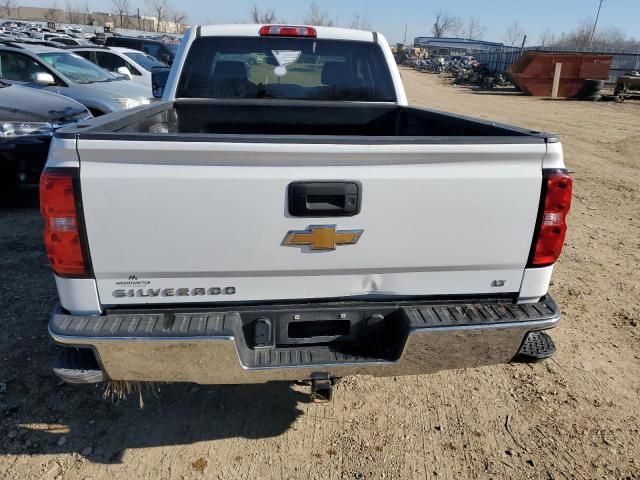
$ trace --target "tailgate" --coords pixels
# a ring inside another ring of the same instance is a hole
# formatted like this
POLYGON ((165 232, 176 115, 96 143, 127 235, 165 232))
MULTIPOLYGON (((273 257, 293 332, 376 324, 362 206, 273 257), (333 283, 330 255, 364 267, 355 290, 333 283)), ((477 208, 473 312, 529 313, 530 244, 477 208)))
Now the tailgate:
POLYGON ((83 204, 90 254, 102 305, 253 301, 353 297, 373 294, 383 296, 470 295, 518 293, 531 245, 540 197, 542 161, 546 151, 545 143, 500 144, 354 145, 148 141, 141 140, 113 141, 80 138, 78 146, 83 204), (360 213, 351 216, 325 215, 315 217, 291 215, 288 197, 291 182, 351 182, 359 186, 360 213), (298 245, 284 245, 293 238, 298 245))

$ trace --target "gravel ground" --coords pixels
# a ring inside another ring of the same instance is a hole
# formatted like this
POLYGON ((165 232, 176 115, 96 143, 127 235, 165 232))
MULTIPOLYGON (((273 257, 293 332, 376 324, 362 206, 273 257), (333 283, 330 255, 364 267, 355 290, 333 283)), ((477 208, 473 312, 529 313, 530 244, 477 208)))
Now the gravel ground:
POLYGON ((340 384, 330 405, 310 405, 304 388, 286 383, 263 386, 163 386, 157 396, 147 395, 141 410, 135 397, 117 404, 102 397, 102 388, 62 385, 48 371, 55 350, 46 337, 47 312, 56 300, 55 288, 42 247, 36 193, 25 192, 16 206, 0 210, 0 479, 102 479, 125 478, 174 479, 334 478, 341 479, 416 478, 577 478, 640 479, 640 102, 622 104, 557 101, 526 97, 510 91, 486 92, 451 86, 437 76, 404 70, 403 75, 411 103, 561 134, 568 164, 575 173, 575 197, 566 249, 554 276, 552 292, 564 310, 563 324, 553 334, 560 351, 552 360, 536 365, 508 365, 403 378, 350 378, 340 384))

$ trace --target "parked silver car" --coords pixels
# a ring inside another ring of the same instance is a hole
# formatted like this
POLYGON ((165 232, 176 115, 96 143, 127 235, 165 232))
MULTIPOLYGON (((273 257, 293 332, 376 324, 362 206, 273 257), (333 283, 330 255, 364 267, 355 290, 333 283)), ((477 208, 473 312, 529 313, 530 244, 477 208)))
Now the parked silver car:
POLYGON ((152 71, 160 69, 169 69, 170 67, 149 54, 136 50, 118 47, 103 47, 94 45, 74 48, 70 48, 69 50, 96 64, 104 69, 113 73, 123 75, 137 83, 147 86, 151 92, 152 80, 152 71))
POLYGON ((12 46, 0 46, 0 80, 8 83, 19 84, 29 87, 43 89, 69 97, 83 104, 96 116, 115 111, 124 110, 150 103, 149 89, 121 76, 114 75, 74 53, 69 51, 40 45, 12 43, 12 46))

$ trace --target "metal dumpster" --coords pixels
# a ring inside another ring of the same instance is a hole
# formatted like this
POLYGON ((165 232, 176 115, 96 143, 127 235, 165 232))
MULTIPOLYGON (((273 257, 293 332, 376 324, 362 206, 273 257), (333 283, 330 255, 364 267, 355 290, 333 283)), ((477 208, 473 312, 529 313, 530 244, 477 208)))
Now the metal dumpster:
POLYGON ((587 53, 563 53, 528 51, 509 67, 507 73, 510 81, 527 94, 535 96, 551 96, 556 63, 562 63, 558 95, 562 97, 571 97, 576 95, 582 86, 585 79, 600 79, 605 80, 609 78, 609 71, 613 56, 587 53))

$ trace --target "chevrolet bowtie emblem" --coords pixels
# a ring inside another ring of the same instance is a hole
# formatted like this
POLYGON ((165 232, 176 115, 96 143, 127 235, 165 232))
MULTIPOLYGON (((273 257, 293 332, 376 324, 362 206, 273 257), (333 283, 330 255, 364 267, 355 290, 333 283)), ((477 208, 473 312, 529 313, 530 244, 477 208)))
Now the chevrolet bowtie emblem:
POLYGON ((309 226, 306 230, 300 231, 289 231, 283 241, 283 245, 288 246, 308 246, 313 250, 335 250, 338 245, 352 245, 357 243, 364 230, 336 230, 336 225, 324 225, 322 226, 309 226))

